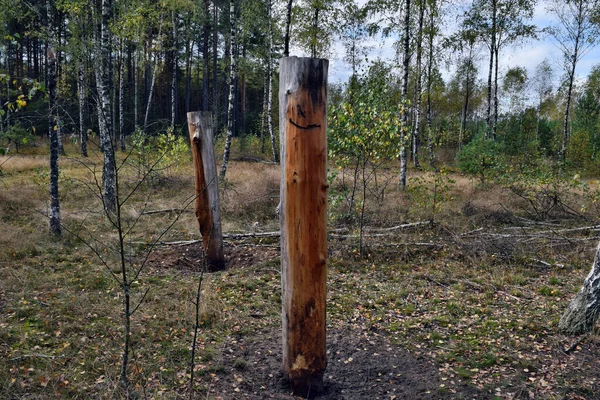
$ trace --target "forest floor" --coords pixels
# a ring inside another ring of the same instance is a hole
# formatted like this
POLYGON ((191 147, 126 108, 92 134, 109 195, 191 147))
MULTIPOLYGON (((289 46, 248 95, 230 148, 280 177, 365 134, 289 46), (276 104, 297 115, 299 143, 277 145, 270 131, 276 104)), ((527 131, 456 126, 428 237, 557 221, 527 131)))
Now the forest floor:
MULTIPOLYGON (((327 322, 328 358, 323 399, 600 399, 600 338, 597 331, 577 338, 558 334, 557 326, 561 313, 589 270, 598 238, 598 219, 591 214, 575 215, 583 200, 574 193, 562 193, 573 205, 556 208, 542 217, 532 214, 530 203, 500 185, 482 184, 454 172, 448 174, 446 195, 434 209, 432 224, 427 194, 431 183, 423 172, 409 171, 414 190, 400 191, 394 182, 394 170, 386 171, 391 180, 383 200, 367 200, 364 252, 360 256, 357 218, 344 212, 344 201, 330 207, 327 322)), ((140 265, 145 247, 179 216, 170 231, 161 239, 131 290, 135 304, 148 292, 132 320, 132 355, 128 373, 137 398, 190 398, 220 399, 294 399, 281 373, 281 298, 278 237, 226 237, 227 269, 204 275, 194 386, 190 389, 190 356, 195 310, 193 303, 203 260, 194 215, 185 205, 194 189, 190 167, 168 168, 143 187, 124 208, 125 223, 137 222, 128 239, 128 259, 140 265)), ((116 237, 93 194, 92 173, 100 172, 98 156, 86 167, 77 156, 61 160, 62 216, 68 230, 60 241, 47 235, 47 162, 45 156, 18 156, 2 164, 0 183, 0 399, 120 398, 119 375, 123 338, 121 291, 108 270, 83 242, 92 243, 108 261, 116 237)), ((274 211, 278 201, 278 166, 262 163, 233 160, 221 193, 223 229, 226 233, 273 232, 279 230, 274 211)), ((125 189, 134 187, 140 176, 131 171, 122 181, 125 189)), ((339 175, 331 190, 341 189, 339 175)))

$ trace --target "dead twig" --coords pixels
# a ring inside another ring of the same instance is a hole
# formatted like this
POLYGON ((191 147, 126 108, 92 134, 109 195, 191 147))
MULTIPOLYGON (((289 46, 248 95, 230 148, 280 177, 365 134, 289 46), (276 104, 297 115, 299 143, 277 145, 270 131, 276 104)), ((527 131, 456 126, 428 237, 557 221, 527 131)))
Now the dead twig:
POLYGON ((52 355, 48 355, 39 353, 32 353, 34 354, 29 354, 23 355, 16 357, 10 359, 11 362, 19 361, 30 358, 41 358, 52 359, 63 358, 66 356, 62 355, 56 356, 52 355))
POLYGON ((183 211, 182 209, 178 208, 170 208, 172 209, 168 209, 150 210, 141 212, 140 215, 149 215, 163 213, 168 213, 175 212, 179 213, 183 211))
POLYGON ((580 337, 575 341, 568 347, 563 350, 565 354, 569 354, 574 350, 586 339, 587 339, 588 335, 587 334, 580 337))

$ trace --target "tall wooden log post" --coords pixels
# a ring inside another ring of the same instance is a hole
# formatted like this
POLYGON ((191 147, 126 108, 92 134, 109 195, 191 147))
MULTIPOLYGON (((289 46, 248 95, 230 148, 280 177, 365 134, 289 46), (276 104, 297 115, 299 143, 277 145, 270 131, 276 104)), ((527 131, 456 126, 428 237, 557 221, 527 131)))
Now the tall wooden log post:
POLYGON ((193 157, 195 181, 195 213, 203 241, 204 249, 207 255, 209 272, 223 269, 225 265, 221 224, 217 173, 213 142, 213 120, 210 112, 188 112, 187 117, 193 157))
POLYGON ((282 59, 280 65, 280 89, 279 93, 280 113, 281 174, 280 199, 282 286, 283 358, 283 372, 288 377, 294 393, 304 396, 311 396, 323 390, 323 377, 327 362, 326 353, 326 282, 327 244, 327 165, 326 112, 328 60, 323 59, 288 57, 282 59))

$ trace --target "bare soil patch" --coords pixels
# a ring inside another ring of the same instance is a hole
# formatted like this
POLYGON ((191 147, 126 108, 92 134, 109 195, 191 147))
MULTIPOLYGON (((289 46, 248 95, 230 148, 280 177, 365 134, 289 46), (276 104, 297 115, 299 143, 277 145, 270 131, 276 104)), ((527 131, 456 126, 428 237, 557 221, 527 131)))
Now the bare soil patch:
MULTIPOLYGON (((149 267, 154 270, 167 269, 175 269, 184 273, 188 272, 200 272, 202 268, 203 251, 201 242, 188 245, 181 245, 162 247, 158 250, 151 253, 147 262, 149 267)), ((278 260, 279 256, 279 251, 275 246, 255 245, 241 245, 233 243, 228 243, 224 248, 227 269, 234 268, 250 268, 254 265, 267 261, 278 260)))
MULTIPOLYGON (((478 390, 463 384, 449 391, 441 378, 437 368, 431 361, 422 356, 414 355, 402 348, 391 344, 386 336, 374 333, 358 332, 348 329, 333 329, 328 332, 328 364, 325 374, 325 392, 316 397, 323 399, 431 399, 464 397, 469 398, 486 398, 478 390)), ((271 398, 278 399, 297 398, 290 393, 290 389, 280 370, 281 358, 281 331, 273 330, 246 337, 231 337, 224 343, 221 360, 223 368, 212 380, 209 391, 211 396, 222 399, 236 399, 240 398, 259 399, 271 398)))

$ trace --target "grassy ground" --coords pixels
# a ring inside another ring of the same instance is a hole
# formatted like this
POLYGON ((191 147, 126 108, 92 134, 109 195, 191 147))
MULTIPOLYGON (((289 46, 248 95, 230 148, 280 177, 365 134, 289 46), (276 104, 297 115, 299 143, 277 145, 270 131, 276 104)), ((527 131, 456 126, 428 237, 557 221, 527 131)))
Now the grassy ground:
MULTIPOLYGON (((339 174, 331 189, 332 198, 328 275, 328 334, 331 339, 325 398, 598 398, 600 373, 594 365, 600 354, 600 341, 596 333, 576 339, 557 334, 557 322, 568 300, 577 291, 589 267, 597 239, 597 229, 567 230, 596 224, 593 212, 579 217, 555 211, 545 220, 533 219, 528 202, 500 186, 484 185, 453 172, 437 180, 422 172, 410 171, 409 191, 397 190, 394 169, 381 172, 378 183, 384 198, 376 201, 372 190, 367 205, 364 257, 359 257, 356 207, 350 214, 342 183, 350 183, 350 171, 339 174), (405 229, 381 230, 404 223, 429 220, 433 215, 434 223, 405 229), (434 186, 441 197, 431 198, 434 186)), ((123 395, 118 385, 123 336, 120 289, 109 273, 118 269, 113 254, 116 236, 103 215, 94 187, 101 168, 98 154, 85 163, 77 156, 61 160, 61 211, 67 232, 60 241, 47 235, 47 158, 42 154, 0 158, 0 358, 0 398, 117 398, 123 395), (92 245, 109 263, 104 266, 84 242, 92 245)), ((226 241, 227 270, 204 277, 194 398, 291 398, 279 375, 280 281, 277 238, 226 241)), ((201 255, 197 245, 158 246, 132 289, 134 305, 148 289, 148 294, 133 318, 132 335, 133 351, 129 374, 135 393, 142 398, 181 398, 189 396, 189 365, 196 291, 201 255)), ((128 259, 137 266, 144 248, 180 215, 161 242, 199 239, 193 212, 185 208, 193 191, 191 163, 179 162, 141 186, 124 207, 124 222, 134 225, 128 238, 128 259), (172 210, 153 214, 142 214, 151 210, 172 210)), ((279 229, 274 210, 278 200, 278 167, 267 163, 233 161, 221 193, 224 232, 273 231, 279 229)), ((122 169, 123 194, 138 184, 143 168, 138 164, 122 169)), ((577 210, 586 199, 571 192, 567 198, 577 210)))

